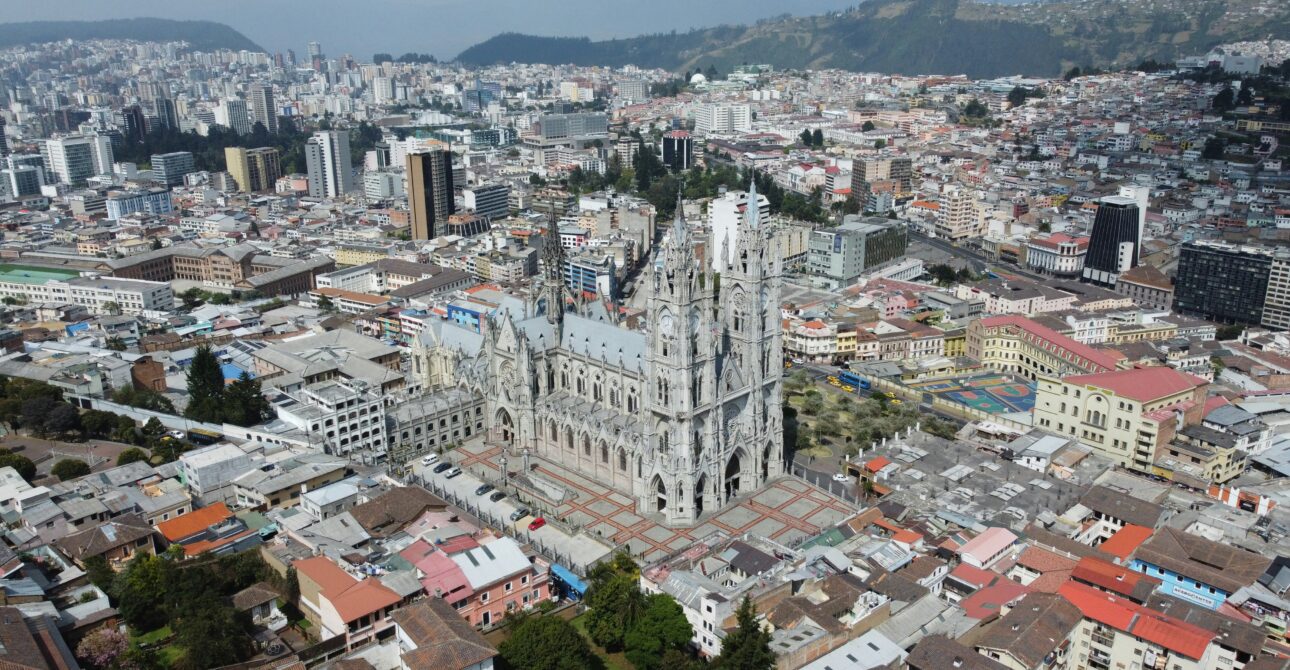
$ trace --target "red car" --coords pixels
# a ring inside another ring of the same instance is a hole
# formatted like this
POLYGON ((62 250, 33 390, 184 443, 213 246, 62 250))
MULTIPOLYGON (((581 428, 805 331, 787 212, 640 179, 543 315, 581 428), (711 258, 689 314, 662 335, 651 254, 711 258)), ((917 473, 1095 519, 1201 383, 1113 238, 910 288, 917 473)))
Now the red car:
POLYGON ((542 517, 536 517, 528 526, 528 531, 535 531, 546 525, 546 520, 542 517))

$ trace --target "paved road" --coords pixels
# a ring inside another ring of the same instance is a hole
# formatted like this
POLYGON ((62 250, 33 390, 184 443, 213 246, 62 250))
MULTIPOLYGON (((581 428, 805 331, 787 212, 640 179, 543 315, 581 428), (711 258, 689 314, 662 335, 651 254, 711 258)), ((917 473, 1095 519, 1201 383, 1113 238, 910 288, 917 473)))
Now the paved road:
POLYGON ((1011 274, 1016 274, 1037 281, 1047 281, 1048 278, 1013 265, 994 262, 974 250, 964 247, 955 245, 943 239, 928 237, 911 230, 909 235, 918 241, 956 257, 969 261, 975 272, 982 273, 992 266, 1011 274))

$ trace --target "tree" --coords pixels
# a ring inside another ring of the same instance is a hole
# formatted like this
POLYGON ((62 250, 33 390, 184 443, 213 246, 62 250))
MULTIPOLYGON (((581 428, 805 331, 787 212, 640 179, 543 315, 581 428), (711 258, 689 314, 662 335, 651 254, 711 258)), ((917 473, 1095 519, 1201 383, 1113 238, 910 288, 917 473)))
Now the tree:
POLYGON ((113 336, 107 339, 105 343, 106 348, 113 351, 126 351, 128 347, 122 338, 113 336))
POLYGON ((741 602, 736 614, 738 624, 735 630, 726 637, 722 644, 722 652, 712 663, 713 670, 770 670, 775 667, 775 656, 769 646, 771 637, 756 620, 756 608, 746 595, 741 602))
POLYGON ((1220 160, 1224 157, 1226 144, 1222 139, 1215 137, 1211 137, 1206 140, 1202 152, 1202 158, 1209 160, 1220 160))
POLYGON ((25 480, 29 482, 33 481, 36 473, 36 467, 33 461, 26 457, 19 454, 12 453, 7 450, 0 450, 0 468, 7 467, 11 467, 25 480))
POLYGON ((581 670, 598 666, 598 660, 592 653, 586 641, 568 621, 554 616, 538 616, 520 615, 520 619, 511 626, 511 636, 498 646, 499 655, 514 670, 581 670))
POLYGON ((862 132, 868 132, 873 131, 876 127, 873 121, 867 120, 862 124, 862 132))
POLYGON ((49 431, 47 423, 49 416, 61 401, 45 396, 38 396, 22 401, 22 426, 42 437, 49 431))
POLYGON ((261 384, 258 380, 252 379, 247 372, 243 371, 237 380, 228 386, 224 396, 224 421, 241 426, 250 426, 259 423, 271 415, 271 406, 262 393, 261 384))
POLYGON ((145 462, 149 459, 147 453, 141 449, 136 447, 132 447, 122 451, 119 455, 116 461, 116 466, 122 466, 137 462, 145 462))
POLYGON ((1223 341, 1237 340, 1244 333, 1245 327, 1238 324, 1236 325, 1231 325, 1219 326, 1216 331, 1216 339, 1223 341))
POLYGON ((665 651, 683 649, 693 637, 693 629, 679 604, 669 595, 660 593, 648 596, 641 615, 624 637, 625 655, 638 670, 655 670, 661 667, 665 651))
POLYGON ((86 436, 92 438, 105 438, 110 436, 116 424, 117 415, 111 412, 99 410, 88 410, 80 416, 82 429, 86 436))
POLYGON ((69 458, 62 459, 55 463, 51 470, 50 474, 58 478, 60 482, 63 482, 90 474, 91 470, 90 466, 82 460, 69 458))
POLYGON ((1007 95, 1007 100, 1010 104, 1011 107, 1019 107, 1027 100, 1027 90, 1019 85, 1013 88, 1007 95))
POLYGON ((825 142, 822 130, 817 128, 813 131, 811 144, 817 147, 823 147, 825 142))
POLYGON ((187 374, 187 388, 189 396, 189 403, 183 415, 194 420, 216 423, 222 422, 224 410, 222 405, 224 398, 224 375, 217 359, 208 345, 202 345, 197 349, 187 374))
POLYGON ((104 312, 110 315, 119 315, 121 312, 121 308, 119 304, 112 301, 110 301, 103 304, 102 308, 104 312))
POLYGON ((141 631, 152 631, 168 622, 168 610, 162 604, 167 602, 166 566, 164 558, 144 552, 139 552, 132 558, 123 572, 119 574, 114 585, 114 589, 118 602, 117 609, 128 624, 141 631))
POLYGON ((315 304, 319 310, 325 313, 331 313, 336 309, 332 300, 328 297, 324 295, 319 297, 315 304))
POLYGON ((812 145, 812 135, 810 129, 804 129, 799 136, 799 143, 804 146, 808 147, 812 145))
POLYGON ((989 116, 989 108, 978 99, 974 98, 964 106, 962 111, 965 116, 973 118, 982 119, 989 116))
POLYGON ((178 615, 172 624, 176 644, 182 647, 185 653, 178 664, 179 668, 202 670, 236 664, 253 654, 253 646, 246 632, 246 626, 236 610, 223 599, 209 592, 196 600, 180 601, 178 615))
POLYGON ((63 435, 80 431, 82 426, 79 411, 73 406, 63 401, 55 405, 49 413, 45 420, 46 430, 57 435, 63 435))
POLYGON ((128 385, 115 390, 112 395, 112 400, 116 402, 134 407, 165 413, 174 414, 176 410, 169 398, 151 389, 141 389, 128 385))
POLYGON ((636 579, 630 576, 614 572, 607 574, 598 573, 593 577, 586 598, 586 603, 589 609, 586 615, 586 627, 588 634, 595 643, 611 651, 617 651, 623 648, 625 635, 644 606, 644 599, 636 579))
POLYGON ((1231 110, 1235 105, 1235 93, 1230 85, 1227 85, 1214 96, 1211 103, 1212 108, 1217 111, 1224 112, 1231 110))
POLYGON ((75 653, 76 658, 91 667, 101 670, 118 667, 116 662, 123 657, 129 649, 129 638, 119 630, 105 625, 96 629, 81 639, 76 648, 75 653))
POLYGON ((1253 103, 1253 90, 1247 83, 1243 83, 1239 92, 1236 97, 1236 104, 1239 106, 1247 106, 1253 103))
POLYGON ((85 560, 86 575, 90 583, 107 593, 111 595, 116 574, 102 555, 94 555, 85 560))

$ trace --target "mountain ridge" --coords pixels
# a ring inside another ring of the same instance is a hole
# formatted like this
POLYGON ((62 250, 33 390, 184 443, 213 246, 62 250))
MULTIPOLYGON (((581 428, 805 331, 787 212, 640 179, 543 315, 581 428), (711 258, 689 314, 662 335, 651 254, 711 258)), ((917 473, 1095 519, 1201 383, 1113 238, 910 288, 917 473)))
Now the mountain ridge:
POLYGON ((260 46, 232 27, 220 22, 197 20, 175 20, 147 17, 93 21, 40 21, 0 23, 0 48, 65 40, 124 39, 159 42, 174 41, 186 41, 196 50, 230 49, 265 52, 260 46))
POLYGON ((456 60, 467 65, 489 65, 509 62, 656 67, 676 71, 713 66, 724 72, 742 63, 768 63, 780 68, 831 68, 904 74, 966 74, 977 79, 1007 75, 1056 76, 1072 66, 1110 67, 1203 52, 1221 43, 1270 38, 1290 38, 1290 3, 1267 4, 1267 0, 1159 0, 1145 7, 1133 0, 1060 0, 1039 4, 1007 5, 959 0, 870 0, 849 11, 808 17, 781 17, 746 26, 726 26, 597 41, 576 37, 549 37, 504 33, 464 50, 456 60), (1250 10, 1263 2, 1263 13, 1250 10))

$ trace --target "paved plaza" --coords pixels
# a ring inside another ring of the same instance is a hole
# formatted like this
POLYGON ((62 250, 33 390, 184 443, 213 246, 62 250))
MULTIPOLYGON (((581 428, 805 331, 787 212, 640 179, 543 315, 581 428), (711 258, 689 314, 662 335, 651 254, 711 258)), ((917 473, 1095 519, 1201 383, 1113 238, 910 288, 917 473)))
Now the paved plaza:
MULTIPOLYGON (((719 513, 705 515, 695 527, 669 528, 652 515, 637 514, 633 500, 627 495, 541 460, 534 459, 533 475, 564 488, 569 495, 547 515, 617 546, 624 546, 632 554, 649 563, 685 547, 694 541, 720 531, 732 536, 751 532, 790 546, 846 519, 858 511, 854 505, 794 477, 781 477, 719 513)), ((450 459, 481 479, 494 482, 499 479, 498 460, 502 448, 481 442, 472 442, 451 452, 450 459)), ((515 472, 513 460, 507 467, 515 472)))

